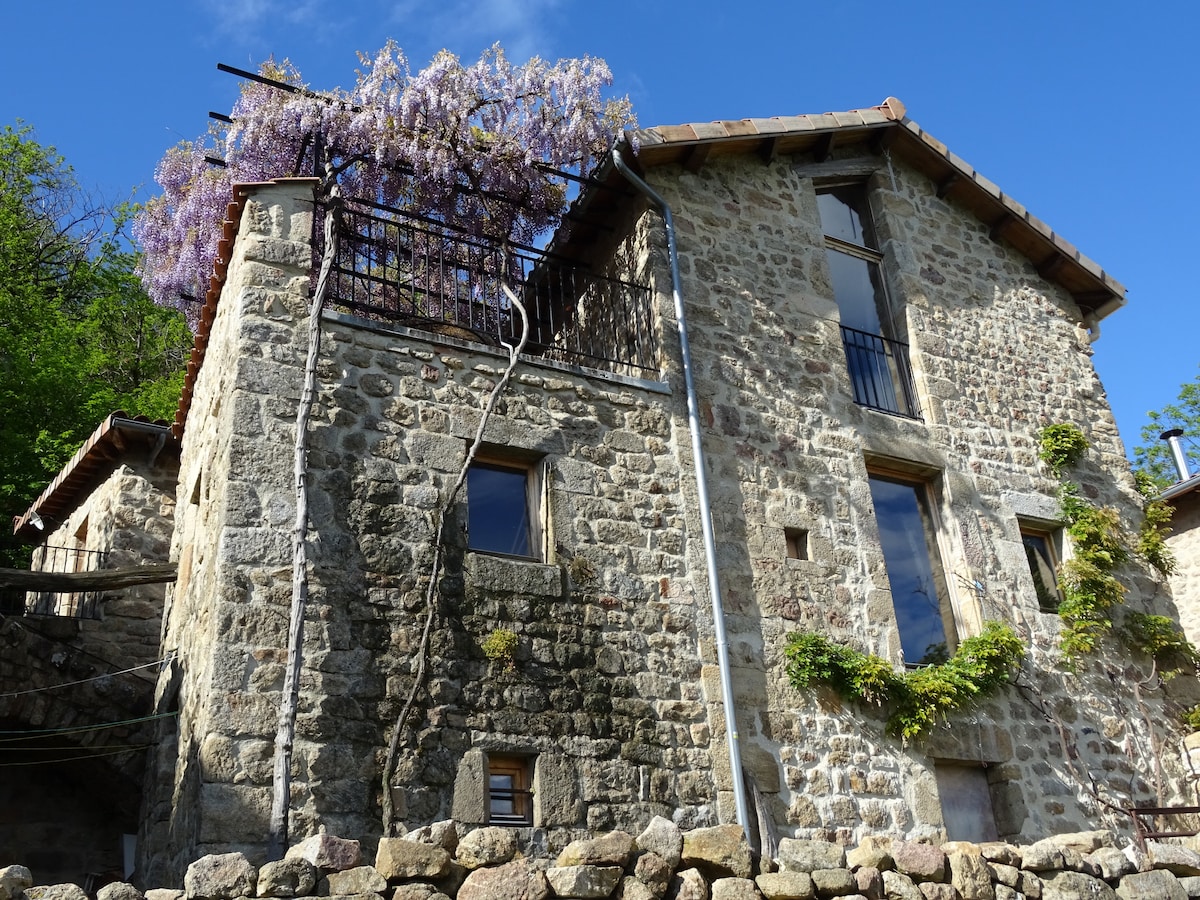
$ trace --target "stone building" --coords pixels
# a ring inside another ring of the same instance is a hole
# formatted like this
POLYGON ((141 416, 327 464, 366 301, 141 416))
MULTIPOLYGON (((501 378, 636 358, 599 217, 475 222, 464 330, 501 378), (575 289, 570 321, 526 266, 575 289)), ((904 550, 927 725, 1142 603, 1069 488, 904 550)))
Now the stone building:
POLYGON ((1200 639, 1200 474, 1192 474, 1181 441, 1182 431, 1173 429, 1162 436, 1170 442, 1179 480, 1161 493, 1161 498, 1169 503, 1172 513, 1167 543, 1176 561, 1176 569, 1170 577, 1171 592, 1178 606, 1181 624, 1192 643, 1197 644, 1200 639))
MULTIPOLYGON (((147 745, 155 740, 155 725, 145 719, 152 709, 165 585, 156 583, 105 591, 24 591, 8 593, 0 615, 0 757, 1 859, 26 859, 50 880, 76 879, 82 884, 132 872, 147 745)), ((14 531, 32 542, 31 561, 34 570, 78 572, 167 561, 171 543, 180 445, 168 427, 115 413, 104 420, 25 514, 14 522, 14 531)))
MULTIPOLYGON (((1188 800, 1194 793, 1177 756, 1176 699, 1137 684, 1150 667, 1114 646, 1070 673, 1058 666, 1056 596, 1046 574, 1065 554, 1055 480, 1037 460, 1040 429, 1064 421, 1083 428, 1091 446, 1078 471, 1083 492, 1137 522, 1141 505, 1090 352, 1099 321, 1124 303, 1123 287, 909 119, 892 99, 855 112, 646 129, 624 156, 653 198, 612 164, 590 182, 546 254, 523 252, 500 268, 428 224, 355 213, 335 268, 335 298, 325 312, 307 459, 309 596, 291 792, 291 832, 379 836, 392 727, 421 672, 387 792, 395 823, 410 828, 444 819, 515 826, 527 841, 554 849, 585 830, 639 829, 656 813, 689 827, 731 820, 744 803, 760 842, 776 834, 851 842, 869 834, 1025 840, 1097 824, 1127 829, 1121 805, 1188 800), (790 686, 783 651, 789 632, 812 628, 903 665, 936 659, 994 618, 1013 625, 1029 647, 1020 684, 956 717, 926 741, 905 744, 884 734, 882 713, 790 686), (483 447, 438 527, 491 393, 505 373, 518 316, 495 282, 500 270, 528 308, 532 335, 482 432, 483 447), (444 559, 433 594, 428 591, 438 533, 444 559)), ((139 844, 146 880, 165 884, 199 853, 264 848, 292 587, 295 415, 303 386, 316 242, 313 180, 289 179, 238 188, 175 428, 183 435, 171 556, 179 566, 163 612, 158 708, 176 710, 150 763, 139 844)), ((1128 570, 1128 607, 1175 614, 1147 572, 1128 570)))

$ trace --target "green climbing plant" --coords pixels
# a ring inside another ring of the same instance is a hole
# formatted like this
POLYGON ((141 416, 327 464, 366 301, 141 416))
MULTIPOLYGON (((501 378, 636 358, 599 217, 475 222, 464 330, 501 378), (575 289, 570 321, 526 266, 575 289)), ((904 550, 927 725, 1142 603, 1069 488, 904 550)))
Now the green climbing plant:
MULTIPOLYGON (((1059 646, 1066 664, 1074 665, 1082 655, 1093 653, 1104 636, 1113 630, 1113 608, 1123 603, 1126 589, 1116 572, 1134 557, 1141 558, 1165 576, 1174 569, 1174 561, 1165 542, 1170 514, 1166 504, 1153 498, 1156 490, 1148 478, 1138 477, 1138 490, 1147 498, 1144 515, 1136 535, 1126 530, 1116 509, 1095 504, 1081 496, 1078 484, 1064 477, 1065 470, 1077 464, 1088 444, 1080 428, 1064 423, 1049 426, 1041 431, 1039 456, 1062 482, 1059 493, 1062 518, 1071 541, 1072 556, 1059 567, 1059 586, 1064 598, 1058 610, 1064 625, 1059 646)), ((1177 671, 1196 662, 1196 652, 1169 619, 1131 612, 1121 635, 1129 646, 1154 658, 1161 674, 1163 663, 1177 671), (1171 625, 1178 637, 1168 639, 1165 623, 1171 625)))
POLYGON ((1056 477, 1061 477, 1064 470, 1075 465, 1086 451, 1089 445, 1085 436, 1080 429, 1070 423, 1061 423, 1048 426, 1042 430, 1039 436, 1039 457, 1051 470, 1056 477))
POLYGON ((905 740, 919 738, 952 713, 996 691, 1010 680, 1024 657, 1024 645, 1009 625, 989 620, 979 635, 965 639, 945 662, 899 673, 887 660, 833 641, 817 632, 802 631, 789 634, 785 651, 789 681, 800 689, 825 684, 845 701, 873 704, 888 709, 887 733, 905 740))

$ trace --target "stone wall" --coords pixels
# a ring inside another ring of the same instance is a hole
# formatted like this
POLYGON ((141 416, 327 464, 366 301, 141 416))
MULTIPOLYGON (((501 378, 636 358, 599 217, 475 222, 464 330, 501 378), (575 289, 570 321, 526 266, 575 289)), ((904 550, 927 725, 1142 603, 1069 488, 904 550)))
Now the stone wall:
POLYGON ((1177 567, 1170 579, 1171 590, 1179 605, 1181 622, 1190 641, 1200 647, 1200 492, 1195 490, 1172 501, 1174 511, 1170 525, 1171 531, 1167 543, 1176 560, 1177 567))
MULTIPOLYGON (((1092 445, 1080 473, 1084 492, 1135 522, 1139 504, 1073 300, 902 164, 869 184, 894 302, 911 346, 924 420, 885 415, 853 404, 811 181, 789 163, 723 158, 694 173, 670 168, 649 173, 675 209, 735 681, 741 753, 766 820, 785 834, 852 844, 871 834, 944 839, 954 795, 938 796, 951 774, 980 780, 998 834, 1025 841, 1099 820, 1126 830, 1113 805, 1183 795, 1170 703, 1158 692, 1130 686, 1148 667, 1110 651, 1069 674, 1056 667, 1057 616, 1039 612, 1017 519, 1054 522, 1056 484, 1036 462, 1037 430, 1059 420, 1084 427, 1092 445), (966 637, 992 617, 1011 622, 1031 648, 1021 683, 916 746, 886 738, 876 710, 841 707, 788 685, 782 650, 789 631, 813 627, 900 662, 898 633, 867 480, 868 465, 903 472, 930 485, 956 634, 966 637), (789 558, 787 535, 806 533, 806 559, 789 558)), ((485 429, 486 453, 527 464, 536 472, 543 541, 537 560, 519 560, 467 550, 465 497, 453 504, 422 689, 401 741, 392 793, 400 825, 413 828, 450 816, 481 821, 487 754, 523 755, 533 760, 535 821, 552 853, 589 829, 627 828, 657 813, 690 828, 730 820, 732 787, 677 342, 667 338, 662 382, 648 382, 526 359, 485 429), (487 659, 480 645, 496 628, 517 634, 513 665, 487 659)), ((180 871, 189 854, 259 847, 268 814, 271 759, 291 594, 292 444, 304 356, 312 226, 306 182, 279 182, 249 196, 187 426, 173 548, 181 575, 169 594, 163 650, 180 652, 180 670, 159 682, 162 701, 182 709, 178 734, 163 736, 142 846, 148 877, 180 871)), ((292 789, 293 829, 362 834, 369 847, 380 833, 380 774, 392 724, 414 681, 436 523, 505 358, 487 346, 327 313, 310 444, 310 596, 292 789)), ((621 246, 655 282, 662 334, 674 334, 660 224, 646 212, 621 246)), ((1150 609, 1163 596, 1146 572, 1130 572, 1129 606, 1150 609)))
MULTIPOLYGON (((114 568, 168 560, 174 524, 175 493, 178 471, 177 460, 168 452, 157 457, 152 467, 143 460, 130 459, 119 465, 98 484, 46 538, 42 546, 107 554, 106 567, 114 568)), ((102 593, 99 604, 99 619, 79 619, 73 645, 117 666, 139 666, 157 660, 165 585, 145 585, 102 593)), ((49 564, 42 564, 42 547, 33 549, 33 568, 57 568, 64 560, 48 555, 49 564)))
MULTIPOLYGON (((1118 849, 1112 833, 1096 831, 1059 835, 1023 847, 999 842, 952 842, 939 846, 890 838, 869 838, 853 849, 825 841, 782 839, 777 853, 763 858, 753 853, 739 825, 682 831, 669 819, 654 817, 637 836, 620 831, 585 836, 553 855, 509 828, 487 827, 471 830, 446 820, 398 838, 382 838, 374 855, 364 855, 359 842, 322 833, 291 846, 284 859, 257 865, 241 853, 206 855, 192 863, 179 883, 142 890, 127 882, 108 883, 96 893, 98 900, 234 900, 245 897, 355 897, 367 900, 744 900, 810 900, 842 896, 854 900, 1074 900, 1079 897, 1181 899, 1200 896, 1200 854, 1185 845, 1160 843, 1118 849)), ((4 900, 85 900, 87 895, 74 883, 35 883, 34 873, 24 865, 0 866, 0 897, 4 900)))
MULTIPOLYGON (((148 721, 158 666, 163 585, 125 588, 100 594, 98 620, 29 615, 4 620, 0 635, 0 730, 7 734, 3 757, 5 775, 0 778, 0 857, 21 858, 49 877, 82 878, 86 875, 124 871, 123 841, 137 832, 147 744, 155 740, 156 726, 148 721)), ((168 560, 175 493, 176 461, 163 453, 152 468, 140 459, 117 466, 45 540, 46 546, 105 552, 109 568, 168 560)), ((33 568, 61 568, 70 557, 50 558, 59 565, 40 566, 41 552, 33 550, 33 568)))
MULTIPOLYGON (((900 333, 909 340, 923 422, 880 413, 853 404, 812 179, 785 160, 766 167, 756 157, 713 160, 695 173, 669 166, 648 176, 674 209, 708 455, 733 654, 745 761, 767 795, 775 820, 798 836, 854 840, 874 831, 935 836, 944 826, 935 776, 939 764, 983 765, 1000 836, 1028 839, 1109 816, 1092 791, 1121 803, 1148 798, 1157 757, 1168 767, 1164 797, 1187 797, 1174 753, 1176 702, 1165 702, 1162 693, 1136 698, 1132 682, 1149 672, 1145 661, 1094 658, 1070 675, 1057 665, 1058 616, 1040 612, 1020 540, 1019 519, 1054 523, 1056 483, 1037 462, 1037 433, 1044 425, 1066 421, 1082 427, 1092 445, 1078 475, 1085 496, 1116 507, 1131 526, 1138 521, 1140 505, 1074 301, 968 213, 936 195, 934 185, 902 165, 879 161, 868 190, 900 333), (886 738, 870 710, 840 708, 787 687, 782 650, 788 631, 812 627, 899 662, 898 634, 866 476, 869 466, 907 473, 931 488, 957 634, 974 634, 984 618, 1009 621, 1030 645, 1023 686, 956 719, 924 745, 904 747, 886 738), (808 532, 810 559, 789 559, 785 548, 786 529, 808 532)), ((1125 574, 1130 608, 1175 614, 1150 575, 1134 566, 1125 574)), ((702 571, 695 531, 688 531, 688 570, 702 571)), ((714 747, 721 746, 720 712, 714 708, 714 747)), ((715 676, 706 673, 706 695, 716 697, 715 676)))

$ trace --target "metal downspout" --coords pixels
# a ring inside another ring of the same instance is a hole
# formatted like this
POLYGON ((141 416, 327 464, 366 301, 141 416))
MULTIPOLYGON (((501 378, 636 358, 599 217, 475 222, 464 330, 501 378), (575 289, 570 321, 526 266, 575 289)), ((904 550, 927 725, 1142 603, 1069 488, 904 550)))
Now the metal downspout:
POLYGON ((613 147, 612 160, 618 171, 657 206, 663 219, 667 237, 675 313, 677 319, 686 392, 689 426, 695 470, 704 548, 712 602, 717 654, 720 673, 734 796, 738 823, 742 825, 748 841, 751 841, 749 812, 743 778, 723 604, 718 576, 712 518, 701 438, 701 430, 682 292, 675 233, 672 214, 667 202, 629 168, 621 156, 620 149, 613 147))

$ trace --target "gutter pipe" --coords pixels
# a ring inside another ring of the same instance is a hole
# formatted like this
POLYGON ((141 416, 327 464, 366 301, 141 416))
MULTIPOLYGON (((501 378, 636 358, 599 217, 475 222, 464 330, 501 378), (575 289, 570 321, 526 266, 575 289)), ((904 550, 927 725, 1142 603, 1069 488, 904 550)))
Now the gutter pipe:
POLYGON ((612 149, 612 161, 619 172, 657 207, 663 219, 668 243, 674 305, 679 335, 686 392, 689 427, 694 461, 703 540, 712 603, 716 645, 722 690, 731 772, 737 819, 751 845, 750 820, 742 769, 725 620, 717 567, 711 509, 701 437, 701 430, 681 285, 675 230, 671 211, 667 202, 633 171, 623 159, 619 146, 612 149))

